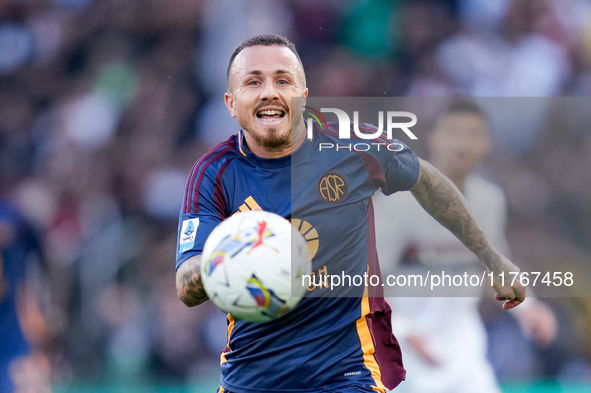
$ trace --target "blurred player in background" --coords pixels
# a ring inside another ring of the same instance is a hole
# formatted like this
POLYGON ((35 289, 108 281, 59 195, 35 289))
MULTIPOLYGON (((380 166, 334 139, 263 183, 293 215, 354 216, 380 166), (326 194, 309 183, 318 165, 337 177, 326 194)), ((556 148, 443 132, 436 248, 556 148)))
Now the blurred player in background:
POLYGON ((28 278, 30 274, 27 269, 35 258, 41 258, 39 241, 32 230, 18 211, 0 199, 0 393, 23 393, 27 392, 42 393, 50 392, 49 363, 46 356, 35 352, 33 347, 46 337, 46 328, 35 298, 38 288, 32 288, 32 282, 28 278))
MULTIPOLYGON (((206 237, 222 220, 237 212, 258 207, 290 219, 300 219, 317 230, 320 244, 313 259, 314 271, 339 275, 342 271, 352 275, 377 272, 371 197, 379 188, 387 194, 410 189, 427 211, 453 232, 495 273, 519 271, 516 267, 493 247, 467 210, 460 194, 450 181, 432 166, 414 155, 406 146, 395 153, 385 149, 376 149, 361 156, 355 151, 342 151, 335 154, 318 153, 319 142, 338 143, 336 124, 323 131, 317 130, 312 140, 307 140, 301 107, 292 107, 291 97, 306 97, 308 93, 303 66, 292 43, 281 37, 271 35, 254 37, 242 43, 233 53, 228 68, 228 89, 224 99, 232 117, 237 118, 242 130, 198 160, 189 176, 179 222, 176 274, 178 296, 188 306, 195 306, 207 301, 200 275, 201 255, 206 237), (349 185, 331 201, 319 191, 319 184, 330 175, 349 185), (464 220, 464 226, 453 225, 459 216, 464 220), (292 184, 298 188, 292 195, 292 184)), ((385 392, 395 387, 404 377, 399 346, 392 334, 389 307, 381 296, 369 297, 361 290, 356 297, 336 298, 325 288, 315 288, 315 297, 306 297, 290 312, 275 321, 258 324, 228 318, 228 344, 221 357, 222 378, 219 392, 244 393, 265 391, 269 393, 327 391, 342 393, 365 392, 385 392)), ((519 284, 502 287, 497 280, 495 287, 504 309, 516 307, 525 299, 525 288, 519 284)))
MULTIPOLYGON (((392 307, 394 332, 401 343, 408 379, 398 388, 401 392, 424 393, 500 393, 492 368, 487 359, 486 332, 479 313, 480 292, 471 297, 399 297, 387 299, 392 307)), ((474 173, 474 169, 488 152, 491 145, 487 119, 476 103, 467 99, 455 99, 438 119, 428 141, 431 163, 450 179, 464 195, 472 213, 483 230, 500 251, 508 255, 508 243, 505 237, 506 210, 504 193, 498 186, 474 173)), ((416 273, 418 269, 444 271, 449 274, 468 272, 481 267, 477 259, 453 236, 424 211, 410 193, 398 193, 392 198, 384 198, 377 194, 375 200, 377 238, 379 256, 384 273, 399 273, 406 268, 416 273)), ((533 298, 512 312, 526 335, 542 346, 550 344, 556 334, 556 323, 553 314, 545 304, 533 298)))

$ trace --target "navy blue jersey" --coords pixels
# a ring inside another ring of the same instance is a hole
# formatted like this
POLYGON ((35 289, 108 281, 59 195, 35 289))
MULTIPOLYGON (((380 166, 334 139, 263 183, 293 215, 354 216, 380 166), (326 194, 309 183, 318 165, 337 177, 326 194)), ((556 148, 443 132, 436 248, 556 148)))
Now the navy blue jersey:
MULTIPOLYGON (((308 241, 315 275, 348 275, 379 274, 371 202, 371 197, 378 188, 387 194, 411 188, 418 178, 419 168, 418 158, 403 144, 398 144, 395 153, 383 145, 374 145, 366 151, 356 151, 355 147, 349 148, 338 140, 337 124, 329 124, 329 129, 317 130, 312 141, 307 140, 292 155, 275 159, 263 159, 251 153, 244 144, 243 131, 217 146, 196 162, 189 176, 180 218, 176 267, 188 258, 201 253, 206 239, 215 226, 234 213, 259 207, 290 219, 308 241), (340 149, 319 149, 329 144, 340 145, 340 149)), ((334 291, 321 284, 308 286, 308 294, 295 309, 278 319, 267 323, 255 324, 228 318, 228 345, 221 355, 222 387, 232 392, 312 392, 324 388, 352 385, 366 386, 382 392, 395 387, 405 377, 399 346, 391 331, 390 310, 380 293, 368 296, 366 287, 359 287, 358 296, 336 297, 334 291)))

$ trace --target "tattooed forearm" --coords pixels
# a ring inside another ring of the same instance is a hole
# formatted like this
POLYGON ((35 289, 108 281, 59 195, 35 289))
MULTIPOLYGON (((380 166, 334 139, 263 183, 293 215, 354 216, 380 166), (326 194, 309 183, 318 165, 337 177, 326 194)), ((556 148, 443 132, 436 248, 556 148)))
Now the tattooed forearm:
POLYGON ((526 289, 521 282, 514 282, 510 284, 498 279, 502 273, 519 272, 519 268, 494 248, 469 212, 465 200, 460 192, 451 181, 426 161, 420 160, 421 164, 419 178, 411 190, 416 199, 426 211, 440 223, 454 234, 467 248, 474 252, 490 271, 495 272, 493 286, 497 292, 496 299, 504 301, 502 309, 509 309, 515 307, 524 301, 526 296, 526 289))
POLYGON ((449 230, 469 249, 476 254, 479 258, 489 269, 493 269, 501 256, 491 244, 468 210, 466 203, 462 195, 455 185, 428 162, 421 160, 421 167, 418 181, 411 190, 414 196, 424 209, 440 223, 449 230))
POLYGON ((198 305, 209 299, 204 289, 201 279, 201 255, 187 259, 177 270, 176 275, 176 282, 177 294, 184 304, 190 307, 198 305))

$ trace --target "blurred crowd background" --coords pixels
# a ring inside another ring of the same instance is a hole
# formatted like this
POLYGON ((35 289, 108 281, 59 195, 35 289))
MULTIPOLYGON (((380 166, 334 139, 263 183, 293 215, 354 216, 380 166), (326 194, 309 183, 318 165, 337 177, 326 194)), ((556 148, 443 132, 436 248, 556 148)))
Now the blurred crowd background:
MULTIPOLYGON (((43 319, 34 321, 29 338, 50 363, 52 381, 57 387, 85 381, 150 381, 191 384, 218 379, 218 356, 226 341, 225 315, 209 304, 189 310, 177 299, 174 284, 174 261, 178 214, 187 174, 197 158, 240 128, 223 104, 227 62, 232 49, 250 35, 265 33, 283 34, 295 42, 305 67, 311 96, 382 96, 591 97, 591 0, 297 0, 1 0, 0 5, 0 196, 20 209, 40 237, 44 257, 29 267, 29 279, 35 283, 43 319)), ((541 261, 554 270, 563 263, 591 263, 591 127, 589 98, 562 98, 558 106, 563 109, 579 108, 546 126, 503 121, 496 132, 494 150, 482 170, 507 192, 509 208, 508 236, 517 262, 532 270, 541 261)), ((591 381, 591 301, 574 293, 571 298, 549 299, 560 320, 558 340, 547 348, 538 348, 524 338, 509 344, 521 349, 518 357, 503 350, 512 320, 484 303, 483 312, 491 333, 491 358, 500 380, 560 380, 591 381)))

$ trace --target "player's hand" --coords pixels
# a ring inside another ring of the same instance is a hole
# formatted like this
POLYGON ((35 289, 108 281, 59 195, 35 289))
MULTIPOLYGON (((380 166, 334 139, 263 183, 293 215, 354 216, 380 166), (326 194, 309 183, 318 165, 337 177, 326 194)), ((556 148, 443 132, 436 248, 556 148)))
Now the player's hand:
POLYGON ((520 307, 519 311, 514 314, 524 335, 536 343, 539 347, 546 347, 552 343, 556 337, 558 329, 558 323, 554 312, 547 304, 535 298, 531 298, 526 307, 520 307))
POLYGON ((495 299, 503 302, 502 307, 505 310, 513 308, 525 301, 526 295, 526 288, 519 279, 514 279, 515 275, 510 273, 520 272, 520 269, 505 257, 501 254, 497 254, 491 257, 495 260, 486 265, 492 266, 493 282, 493 289, 497 292, 495 295, 495 299))

